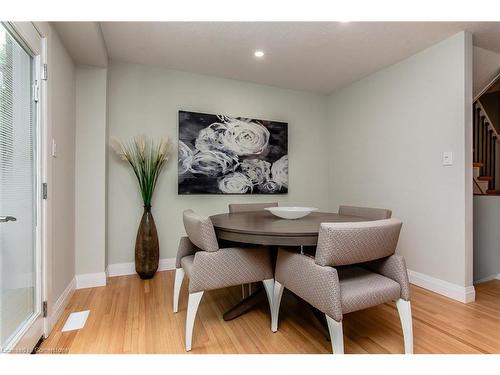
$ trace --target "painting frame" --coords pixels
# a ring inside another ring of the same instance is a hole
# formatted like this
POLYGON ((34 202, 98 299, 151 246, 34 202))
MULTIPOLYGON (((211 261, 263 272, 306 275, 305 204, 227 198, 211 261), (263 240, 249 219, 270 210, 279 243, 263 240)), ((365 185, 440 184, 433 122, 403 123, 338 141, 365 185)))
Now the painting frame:
POLYGON ((288 123, 284 122, 189 111, 178 110, 178 195, 206 194, 237 195, 279 195, 288 194, 289 187, 288 170, 288 123))

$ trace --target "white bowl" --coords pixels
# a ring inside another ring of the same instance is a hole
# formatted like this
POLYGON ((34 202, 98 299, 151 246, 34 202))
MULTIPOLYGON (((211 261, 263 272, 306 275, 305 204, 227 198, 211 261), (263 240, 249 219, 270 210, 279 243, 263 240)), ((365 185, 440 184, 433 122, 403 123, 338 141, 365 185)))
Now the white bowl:
POLYGON ((312 212, 317 210, 317 208, 311 207, 269 207, 264 209, 270 211, 274 215, 281 218, 288 219, 298 219, 304 217, 308 215, 312 212))

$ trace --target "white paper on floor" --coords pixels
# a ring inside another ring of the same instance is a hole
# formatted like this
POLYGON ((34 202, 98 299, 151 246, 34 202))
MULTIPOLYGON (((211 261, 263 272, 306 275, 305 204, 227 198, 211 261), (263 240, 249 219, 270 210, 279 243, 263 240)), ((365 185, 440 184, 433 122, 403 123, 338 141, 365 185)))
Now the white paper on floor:
POLYGON ((83 311, 72 313, 70 314, 62 330, 62 332, 75 330, 83 328, 90 312, 90 310, 85 310, 87 311, 83 311))

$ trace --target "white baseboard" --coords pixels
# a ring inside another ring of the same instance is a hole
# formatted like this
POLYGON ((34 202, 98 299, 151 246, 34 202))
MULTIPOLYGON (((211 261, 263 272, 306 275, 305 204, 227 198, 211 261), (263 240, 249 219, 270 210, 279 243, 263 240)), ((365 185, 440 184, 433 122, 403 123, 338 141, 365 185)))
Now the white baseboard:
MULTIPOLYGON (((132 275, 136 273, 135 269, 135 265, 134 261, 129 263, 122 263, 112 264, 108 265, 106 272, 107 276, 110 277, 132 275)), ((176 259, 174 258, 159 259, 159 264, 158 271, 162 271, 171 270, 175 269, 175 263, 176 259)))
POLYGON ((52 311, 48 319, 49 327, 49 332, 50 332, 60 317, 62 313, 68 304, 76 288, 76 280, 77 279, 73 278, 66 288, 56 301, 52 308, 52 311))
POLYGON ((490 276, 479 279, 474 281, 475 284, 481 283, 493 280, 500 280, 500 273, 498 274, 490 275, 490 276))
POLYGON ((439 279, 414 271, 408 269, 408 274, 410 283, 426 289, 464 303, 474 302, 475 298, 475 290, 473 286, 465 287, 461 286, 439 279))
POLYGON ((106 272, 97 272, 99 273, 79 274, 75 276, 76 280, 76 289, 88 288, 104 286, 106 285, 106 272))
POLYGON ((115 264, 110 264, 107 266, 106 273, 108 277, 111 277, 129 275, 135 273, 135 267, 134 263, 119 263, 115 264))
POLYGON ((162 271, 173 270, 176 268, 176 258, 166 258, 164 259, 160 259, 159 263, 159 267, 158 271, 162 271))

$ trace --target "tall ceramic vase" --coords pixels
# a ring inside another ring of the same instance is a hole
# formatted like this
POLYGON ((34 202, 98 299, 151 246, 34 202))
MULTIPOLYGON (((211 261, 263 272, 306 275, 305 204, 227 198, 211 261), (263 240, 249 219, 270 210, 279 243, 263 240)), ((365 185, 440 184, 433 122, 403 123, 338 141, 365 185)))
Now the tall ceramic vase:
POLYGON ((144 206, 144 212, 137 233, 135 251, 135 269, 141 279, 149 279, 153 277, 158 268, 159 260, 159 242, 156 228, 153 216, 151 212, 151 206, 144 206))

